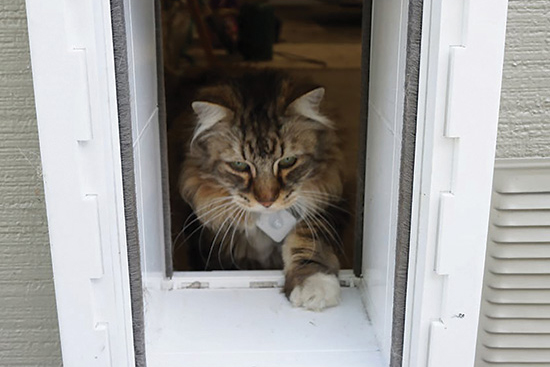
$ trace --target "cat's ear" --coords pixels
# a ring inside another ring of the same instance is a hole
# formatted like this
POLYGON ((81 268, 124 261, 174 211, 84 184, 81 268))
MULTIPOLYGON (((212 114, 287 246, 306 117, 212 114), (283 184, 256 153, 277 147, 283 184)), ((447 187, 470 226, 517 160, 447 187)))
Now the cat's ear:
POLYGON ((325 93, 325 88, 320 87, 308 92, 294 100, 288 107, 287 111, 304 116, 312 120, 315 120, 328 127, 333 127, 333 123, 325 116, 320 112, 320 105, 325 93))
POLYGON ((200 134, 206 130, 210 129, 212 127, 217 123, 225 119, 229 119, 233 117, 233 112, 229 109, 220 105, 210 102, 200 101, 196 101, 191 104, 193 110, 198 117, 197 122, 197 126, 194 133, 193 140, 200 134))

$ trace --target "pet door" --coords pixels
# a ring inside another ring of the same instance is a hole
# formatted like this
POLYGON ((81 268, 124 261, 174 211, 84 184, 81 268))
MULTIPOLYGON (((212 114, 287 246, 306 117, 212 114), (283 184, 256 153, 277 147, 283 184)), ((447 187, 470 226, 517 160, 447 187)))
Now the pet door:
MULTIPOLYGON (((146 361, 149 366, 175 366, 186 360, 193 366, 270 364, 295 365, 381 365, 390 360, 394 266, 393 256, 400 184, 399 166, 402 140, 403 108, 407 34, 407 26, 395 27, 406 19, 408 7, 400 3, 374 10, 380 32, 392 37, 370 38, 370 4, 364 4, 362 74, 359 69, 360 52, 356 52, 355 90, 342 81, 332 90, 327 85, 327 95, 351 93, 349 98, 363 99, 353 118, 362 120, 363 140, 346 144, 367 146, 367 159, 352 179, 360 178, 358 187, 364 188, 365 165, 368 177, 376 177, 377 181, 367 182, 366 195, 369 201, 365 214, 368 234, 364 237, 359 230, 355 274, 360 275, 364 266, 370 277, 368 281, 355 276, 351 268, 341 270, 342 305, 316 313, 292 307, 280 290, 284 280, 282 271, 172 271, 172 242, 167 242, 171 215, 166 196, 166 172, 162 169, 167 136, 162 122, 164 109, 156 109, 157 89, 144 89, 137 84, 139 80, 155 80, 160 61, 156 65, 139 61, 149 61, 154 30, 153 4, 135 6, 130 2, 125 15, 128 41, 129 69, 135 76, 130 78, 130 95, 135 95, 134 115, 132 120, 133 148, 137 194, 137 210, 144 285, 146 361), (370 70, 378 75, 375 87, 368 85, 371 38, 373 52, 380 56, 370 70), (366 106, 368 99, 375 111, 389 117, 382 120, 366 106), (365 311, 370 308, 377 316, 373 324, 365 311), (373 122, 369 127, 370 145, 367 140, 367 113, 373 122), (361 253, 366 242, 379 244, 364 250, 364 260, 361 253), (382 101, 388 97, 394 102, 382 106, 382 101), (139 38, 148 27, 147 39, 139 38)), ((335 68, 336 79, 346 79, 345 69, 335 68)), ((415 132, 413 113, 407 122, 409 131, 415 132)), ((395 329, 395 343, 400 345, 402 330, 395 329)), ((160 93, 172 91, 168 78, 165 88, 159 87, 160 93)), ((299 5, 292 5, 287 12, 305 11, 299 5)), ((316 82, 324 76, 315 64, 316 82)), ((364 219, 358 218, 358 229, 362 230, 364 219)), ((414 138, 406 143, 414 150, 414 138)), ((355 131, 349 139, 357 139, 359 134, 355 131)), ((363 213, 363 200, 361 200, 359 213, 363 213)), ((164 45, 165 56, 169 45, 164 45)), ((161 28, 157 24, 157 37, 161 28)), ((166 94, 168 102, 173 97, 166 94)))
POLYGON ((292 308, 280 292, 281 272, 183 272, 167 277, 166 232, 162 148, 162 112, 159 108, 155 6, 153 1, 118 1, 49 2, 29 0, 27 4, 37 110, 55 283, 64 364, 68 366, 225 366, 270 365, 385 366, 389 365, 424 366, 468 366, 473 359, 490 195, 501 72, 506 3, 495 0, 483 2, 453 1, 375 1, 364 4, 364 27, 371 35, 363 39, 362 119, 369 121, 361 135, 366 140, 362 248, 360 275, 342 271, 343 298, 341 305, 318 313, 292 308))

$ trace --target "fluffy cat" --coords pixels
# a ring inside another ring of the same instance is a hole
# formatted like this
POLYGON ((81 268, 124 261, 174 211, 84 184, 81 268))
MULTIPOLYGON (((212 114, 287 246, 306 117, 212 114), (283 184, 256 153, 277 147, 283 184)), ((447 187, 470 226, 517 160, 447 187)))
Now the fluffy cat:
POLYGON ((190 251, 189 260, 193 269, 283 269, 285 276, 284 292, 294 306, 318 310, 338 304, 340 298, 338 249, 340 240, 339 233, 343 226, 338 222, 343 187, 342 158, 334 125, 319 109, 325 90, 297 83, 287 75, 276 71, 265 70, 246 73, 240 77, 226 78, 201 89, 192 105, 194 116, 184 114, 176 124, 183 131, 187 131, 185 143, 177 143, 184 157, 177 179, 176 189, 192 211, 179 234, 184 236, 190 251), (260 214, 276 212, 287 209, 297 220, 297 224, 279 244, 255 225, 260 214), (191 121, 192 129, 181 128, 191 121))

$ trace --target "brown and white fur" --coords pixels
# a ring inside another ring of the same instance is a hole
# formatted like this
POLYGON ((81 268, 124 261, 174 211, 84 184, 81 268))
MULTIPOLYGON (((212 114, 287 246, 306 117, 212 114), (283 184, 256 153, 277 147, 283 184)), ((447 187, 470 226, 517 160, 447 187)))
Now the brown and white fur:
POLYGON ((192 106, 195 115, 193 129, 184 147, 185 158, 179 174, 178 185, 179 193, 192 209, 193 215, 185 223, 184 233, 192 254, 191 258, 194 269, 283 269, 285 276, 284 292, 293 305, 319 311, 339 303, 340 289, 338 279, 339 263, 337 255, 341 225, 337 221, 342 192, 342 157, 333 123, 319 111, 325 89, 307 87, 298 84, 283 73, 268 70, 247 73, 240 77, 223 80, 202 89, 192 106), (297 226, 278 244, 255 226, 259 214, 279 211, 284 209, 289 211, 298 219, 297 226))

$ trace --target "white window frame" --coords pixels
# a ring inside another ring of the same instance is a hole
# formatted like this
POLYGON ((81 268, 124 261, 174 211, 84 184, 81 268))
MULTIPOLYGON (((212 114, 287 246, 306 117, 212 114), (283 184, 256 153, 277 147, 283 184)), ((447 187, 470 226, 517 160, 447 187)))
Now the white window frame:
MULTIPOLYGON (((27 9, 34 85, 55 285, 64 366, 135 366, 121 168, 111 19, 109 0, 65 1, 27 0, 27 9)), ((482 280, 498 115, 507 0, 425 0, 419 93, 410 262, 406 315, 404 365, 410 367, 473 366, 482 280), (470 183, 469 177, 476 177, 475 186, 470 183), (471 85, 482 86, 473 91, 471 85)), ((369 312, 374 316, 373 325, 387 335, 379 337, 385 354, 389 353, 390 314, 379 315, 380 306, 370 300, 369 312)), ((385 298, 379 305, 391 307, 393 248, 386 249, 385 298)), ((151 86, 151 80, 131 79, 130 85, 138 107, 140 87, 151 86)), ((398 87, 393 99, 394 118, 399 118, 401 95, 398 87)), ((405 15, 407 1, 397 1, 393 3, 405 15)), ((395 214, 387 219, 393 227, 397 219, 395 214)), ((382 0, 375 0, 373 6, 385 6, 382 0)), ((162 274, 160 265, 149 270, 162 274)), ((155 117, 153 109, 144 124, 155 117)), ((145 2, 131 2, 138 8, 145 2)), ((141 113, 133 109, 134 120, 141 113)), ((131 17, 131 6, 125 11, 131 17)))

